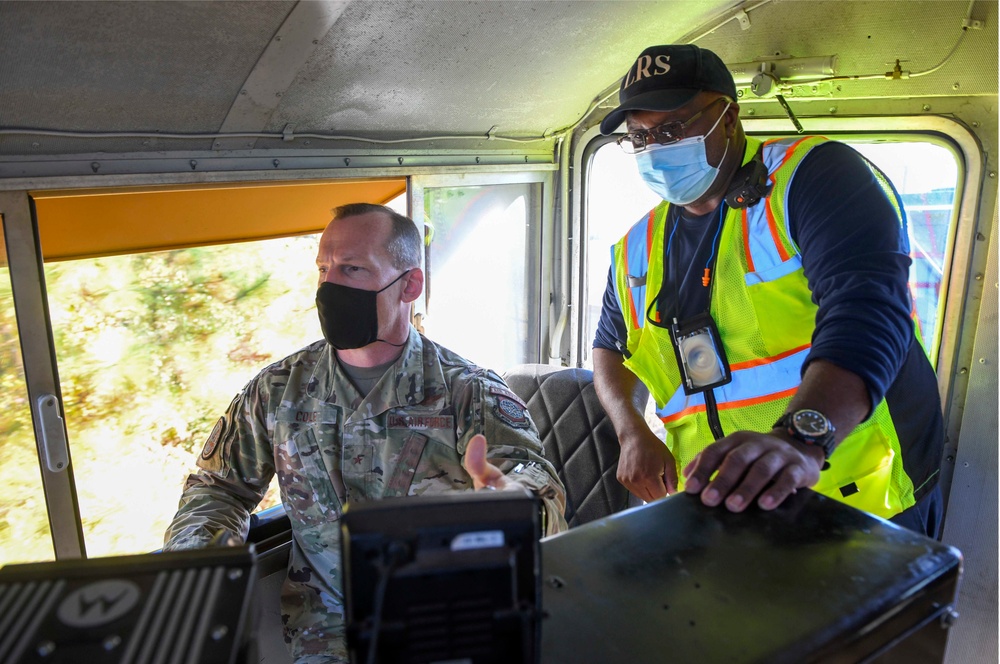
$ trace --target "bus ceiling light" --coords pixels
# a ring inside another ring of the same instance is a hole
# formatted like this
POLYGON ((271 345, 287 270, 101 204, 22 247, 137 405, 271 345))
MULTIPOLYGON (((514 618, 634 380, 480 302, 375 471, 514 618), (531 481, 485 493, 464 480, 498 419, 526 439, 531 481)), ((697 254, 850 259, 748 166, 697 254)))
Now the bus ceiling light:
POLYGON ((755 78, 762 72, 768 72, 783 83, 792 82, 799 80, 810 80, 835 75, 839 57, 835 55, 798 58, 779 55, 773 58, 762 58, 755 61, 727 65, 737 87, 749 86, 755 78))

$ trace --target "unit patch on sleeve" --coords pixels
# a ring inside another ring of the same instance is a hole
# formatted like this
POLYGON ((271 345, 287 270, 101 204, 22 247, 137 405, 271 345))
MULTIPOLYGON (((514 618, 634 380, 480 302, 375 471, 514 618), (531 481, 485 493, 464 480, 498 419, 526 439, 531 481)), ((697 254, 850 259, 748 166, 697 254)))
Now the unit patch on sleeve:
POLYGON ((223 431, 225 427, 225 418, 223 417, 218 420, 206 442, 201 454, 202 459, 207 460, 211 458, 216 450, 223 431))
POLYGON ((529 423, 526 413, 526 409, 521 402, 505 395, 497 395, 494 407, 494 411, 497 417, 508 425, 515 428, 529 428, 529 423))

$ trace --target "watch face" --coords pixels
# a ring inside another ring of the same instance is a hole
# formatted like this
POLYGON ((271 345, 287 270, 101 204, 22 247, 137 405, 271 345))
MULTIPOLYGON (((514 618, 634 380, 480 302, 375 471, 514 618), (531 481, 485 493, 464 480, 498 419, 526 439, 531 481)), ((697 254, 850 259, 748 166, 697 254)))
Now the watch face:
POLYGON ((792 419, 793 426, 804 435, 812 437, 821 437, 827 434, 830 428, 827 418, 816 410, 803 409, 795 412, 792 419))

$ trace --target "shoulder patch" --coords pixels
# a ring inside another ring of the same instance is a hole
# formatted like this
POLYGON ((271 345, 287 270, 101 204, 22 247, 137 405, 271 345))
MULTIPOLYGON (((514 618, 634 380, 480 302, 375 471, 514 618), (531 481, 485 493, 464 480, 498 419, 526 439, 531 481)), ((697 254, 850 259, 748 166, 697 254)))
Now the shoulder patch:
POLYGON ((225 418, 221 417, 217 422, 209 436, 201 453, 201 458, 207 460, 211 458, 217 449, 219 440, 225 427, 225 418))
POLYGON ((519 401, 504 395, 497 395, 496 402, 494 406, 494 412, 499 419, 508 425, 515 428, 528 428, 529 424, 525 406, 519 401))

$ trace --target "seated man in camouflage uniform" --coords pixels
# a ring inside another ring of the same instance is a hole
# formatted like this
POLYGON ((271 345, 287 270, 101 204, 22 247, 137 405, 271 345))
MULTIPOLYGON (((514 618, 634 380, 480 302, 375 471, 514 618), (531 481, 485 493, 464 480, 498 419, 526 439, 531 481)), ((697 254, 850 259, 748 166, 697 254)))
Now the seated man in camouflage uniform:
POLYGON ((338 518, 345 503, 445 491, 524 486, 539 493, 545 507, 548 535, 564 529, 565 492, 552 466, 544 459, 538 435, 523 403, 495 373, 478 367, 419 334, 409 323, 409 306, 422 292, 423 274, 419 266, 423 242, 413 222, 387 208, 366 203, 337 208, 319 243, 317 307, 325 338, 264 369, 245 386, 216 425, 197 461, 200 471, 188 477, 178 511, 166 533, 165 550, 204 546, 220 532, 245 540, 251 512, 264 495, 275 472, 278 476, 282 501, 292 521, 293 545, 281 602, 286 642, 298 662, 345 662, 338 518))

